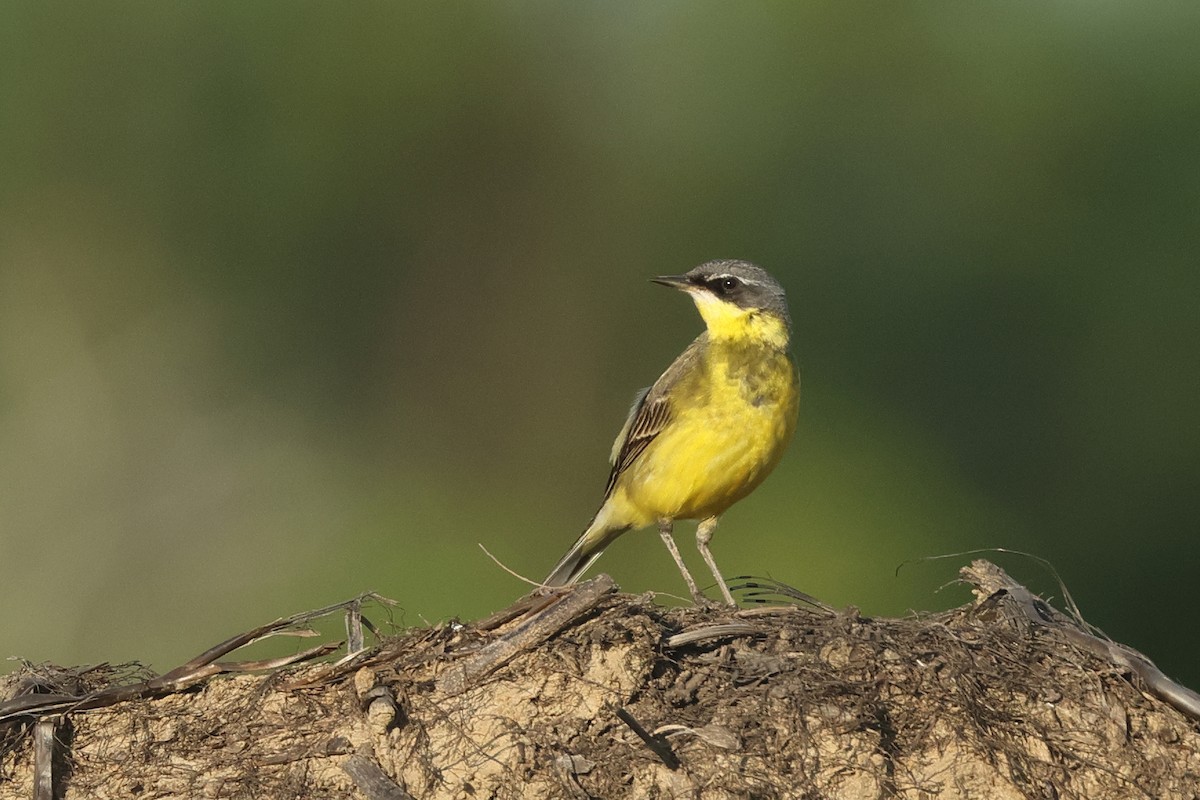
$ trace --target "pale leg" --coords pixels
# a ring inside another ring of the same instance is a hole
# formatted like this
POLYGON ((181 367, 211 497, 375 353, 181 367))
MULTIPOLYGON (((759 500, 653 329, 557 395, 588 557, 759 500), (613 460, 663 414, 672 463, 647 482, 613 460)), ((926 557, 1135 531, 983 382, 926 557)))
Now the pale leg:
POLYGON ((715 579, 727 605, 737 608, 737 606, 724 580, 708 547, 717 526, 718 518, 714 516, 701 521, 698 526, 696 535, 697 547, 715 579))
POLYGON ((707 599, 699 589, 684 562, 672 536, 673 521, 669 519, 661 519, 658 525, 660 536, 677 565, 692 595, 694 602, 698 605, 703 605, 707 603, 707 599))

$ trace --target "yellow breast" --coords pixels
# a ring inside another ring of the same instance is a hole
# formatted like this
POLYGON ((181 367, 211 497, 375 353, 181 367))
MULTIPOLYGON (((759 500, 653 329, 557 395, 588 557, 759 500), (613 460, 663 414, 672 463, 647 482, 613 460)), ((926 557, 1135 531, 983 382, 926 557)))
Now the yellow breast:
POLYGON ((614 500, 625 508, 633 526, 649 525, 661 518, 700 519, 718 515, 751 492, 775 468, 794 432, 798 408, 798 376, 793 362, 784 350, 752 343, 711 340, 689 374, 683 377, 672 390, 672 420, 614 486, 614 500))

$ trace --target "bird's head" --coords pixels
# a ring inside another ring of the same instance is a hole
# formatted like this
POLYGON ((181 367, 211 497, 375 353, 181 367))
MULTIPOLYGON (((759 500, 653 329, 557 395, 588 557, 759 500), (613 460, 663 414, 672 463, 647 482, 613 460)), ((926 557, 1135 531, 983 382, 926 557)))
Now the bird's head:
POLYGON ((681 290, 691 295, 713 339, 760 341, 780 347, 786 347, 790 332, 790 320, 784 290, 778 282, 762 268, 750 262, 737 260, 715 260, 699 265, 683 275, 653 277, 653 282, 681 290))

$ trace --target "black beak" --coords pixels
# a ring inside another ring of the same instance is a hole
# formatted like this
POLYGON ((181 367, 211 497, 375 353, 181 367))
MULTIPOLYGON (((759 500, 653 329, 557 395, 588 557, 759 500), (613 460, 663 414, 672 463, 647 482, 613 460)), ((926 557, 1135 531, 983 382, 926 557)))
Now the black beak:
POLYGON ((649 279, 654 283, 676 289, 685 290, 693 287, 691 280, 685 275, 671 275, 669 276, 660 276, 649 279))

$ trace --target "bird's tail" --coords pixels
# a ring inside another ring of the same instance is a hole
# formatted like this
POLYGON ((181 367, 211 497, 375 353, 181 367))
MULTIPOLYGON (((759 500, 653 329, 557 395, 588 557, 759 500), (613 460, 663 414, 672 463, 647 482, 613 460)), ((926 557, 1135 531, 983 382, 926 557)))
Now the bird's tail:
POLYGON ((603 507, 586 529, 562 558, 543 582, 544 586, 565 586, 574 583, 602 553, 604 549, 613 539, 628 530, 630 526, 612 527, 606 518, 605 510, 603 507))

